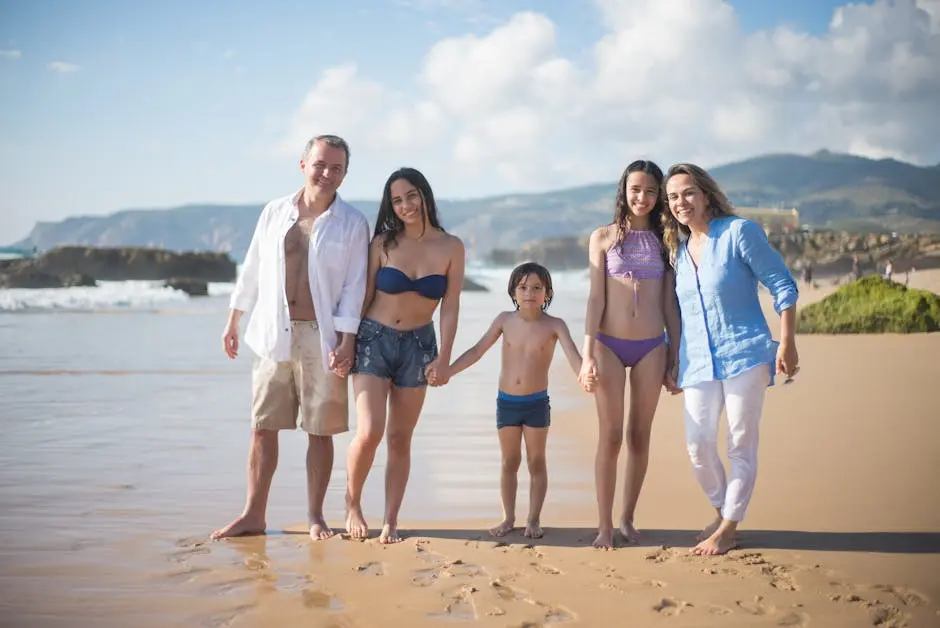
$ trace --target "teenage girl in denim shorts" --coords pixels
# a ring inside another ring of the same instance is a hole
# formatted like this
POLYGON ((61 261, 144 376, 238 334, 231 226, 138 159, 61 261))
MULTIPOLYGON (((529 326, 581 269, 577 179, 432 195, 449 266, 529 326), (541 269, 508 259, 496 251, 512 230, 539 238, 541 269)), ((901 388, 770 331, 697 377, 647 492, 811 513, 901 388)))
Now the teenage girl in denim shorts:
POLYGON ((383 544, 399 542, 398 518, 410 470, 411 439, 425 399, 429 373, 435 374, 435 385, 447 383, 446 369, 438 366, 449 364, 457 324, 460 294, 464 278, 465 250, 460 239, 445 232, 439 222, 433 194, 427 179, 416 169, 403 168, 393 173, 386 182, 369 252, 369 271, 362 319, 356 340, 355 364, 351 369, 357 416, 357 432, 348 450, 347 509, 346 528, 352 538, 366 538, 369 530, 361 509, 362 490, 379 444, 387 431, 387 450, 385 512, 380 540, 383 544), (439 349, 431 317, 440 305, 441 340, 439 349))

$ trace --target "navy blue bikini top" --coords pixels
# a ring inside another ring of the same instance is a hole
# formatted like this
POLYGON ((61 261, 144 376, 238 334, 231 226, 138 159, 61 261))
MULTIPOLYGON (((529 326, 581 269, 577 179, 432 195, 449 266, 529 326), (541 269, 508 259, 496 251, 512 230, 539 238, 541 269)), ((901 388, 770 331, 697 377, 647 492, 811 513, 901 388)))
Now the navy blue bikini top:
POLYGON ((396 294, 413 291, 426 298, 438 300, 444 296, 447 288, 447 278, 443 275, 430 275, 412 280, 402 271, 394 267, 384 266, 377 271, 375 282, 376 289, 391 294, 396 294))

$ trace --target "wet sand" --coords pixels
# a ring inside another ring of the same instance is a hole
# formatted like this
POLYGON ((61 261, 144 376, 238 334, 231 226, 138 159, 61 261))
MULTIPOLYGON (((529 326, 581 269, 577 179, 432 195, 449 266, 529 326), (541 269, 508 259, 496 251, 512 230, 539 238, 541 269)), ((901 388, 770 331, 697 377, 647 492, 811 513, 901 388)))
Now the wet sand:
MULTIPOLYGON (((936 408, 940 334, 903 336, 799 336, 802 370, 794 383, 769 390, 762 424, 761 471, 738 549, 721 558, 689 555, 697 529, 709 520, 712 511, 694 481, 685 452, 680 397, 663 396, 654 427, 650 469, 637 515, 643 542, 609 552, 594 550, 593 450, 597 431, 592 399, 576 390, 561 358, 552 373, 553 427, 549 442, 550 491, 543 516, 546 537, 532 542, 518 532, 493 540, 483 530, 498 520, 498 453, 490 409, 495 378, 492 359, 478 367, 475 376, 432 392, 415 441, 415 468, 403 511, 404 543, 394 546, 336 538, 314 544, 303 527, 302 439, 284 438, 266 536, 209 542, 206 534, 241 508, 247 428, 238 415, 247 361, 228 370, 212 359, 174 364, 145 355, 122 363, 120 352, 85 367, 94 373, 76 377, 77 361, 0 364, 0 371, 66 371, 50 375, 13 374, 1 377, 7 438, 0 451, 0 626, 433 626, 445 622, 479 626, 602 625, 626 623, 641 626, 940 626, 940 414, 936 408), (119 377, 102 373, 130 367, 136 372, 119 377), (133 429, 141 421, 153 421, 150 429, 133 429)), ((327 500, 329 523, 339 526, 345 441, 338 439, 336 469, 327 500)), ((380 523, 382 459, 367 484, 367 516, 374 529, 380 523)), ((488 300, 476 319, 472 307, 457 347, 468 345, 493 312, 488 300)), ((917 272, 911 285, 940 291, 940 271, 917 272)), ((191 315, 188 326, 218 330, 217 313, 191 315)), ((571 295, 569 326, 577 331, 579 305, 571 295)), ((804 303, 831 290, 804 290, 804 303)), ((528 503, 523 469, 518 502, 528 503)))

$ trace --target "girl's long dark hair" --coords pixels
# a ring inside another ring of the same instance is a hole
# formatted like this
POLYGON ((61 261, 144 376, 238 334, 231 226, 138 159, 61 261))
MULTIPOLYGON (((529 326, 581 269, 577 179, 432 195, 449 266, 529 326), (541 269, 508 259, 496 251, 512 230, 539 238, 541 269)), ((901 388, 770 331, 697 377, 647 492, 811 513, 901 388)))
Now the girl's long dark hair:
POLYGON ((630 174, 636 172, 642 172, 650 175, 655 179, 657 188, 657 198, 653 208, 648 215, 649 229, 654 232, 659 240, 663 243, 664 229, 663 217, 667 214, 663 183, 664 175, 658 165, 651 161, 645 160, 636 160, 628 165, 621 176, 618 186, 613 223, 617 226, 617 243, 621 244, 624 239, 626 232, 630 230, 630 214, 627 195, 627 182, 630 174))
POLYGON ((404 228, 404 224, 395 213, 391 197, 391 186, 396 180, 404 179, 413 185, 419 192, 422 198, 422 222, 426 218, 429 225, 444 232, 438 218, 436 204, 431 187, 423 174, 415 168, 404 167, 397 170, 391 174, 385 185, 374 230, 374 237, 384 236, 383 249, 387 251, 397 245, 397 238, 404 228))

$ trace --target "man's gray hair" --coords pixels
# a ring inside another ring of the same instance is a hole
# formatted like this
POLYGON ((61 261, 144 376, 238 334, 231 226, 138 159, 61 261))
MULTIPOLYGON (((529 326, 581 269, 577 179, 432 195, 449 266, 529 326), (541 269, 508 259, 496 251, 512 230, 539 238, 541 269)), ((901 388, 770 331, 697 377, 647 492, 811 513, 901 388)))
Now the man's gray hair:
POLYGON ((326 134, 313 137, 307 142, 301 159, 305 162, 318 142, 322 142, 328 146, 341 149, 344 151, 346 159, 345 168, 348 171, 350 156, 350 151, 348 143, 342 138, 335 135, 326 134))

